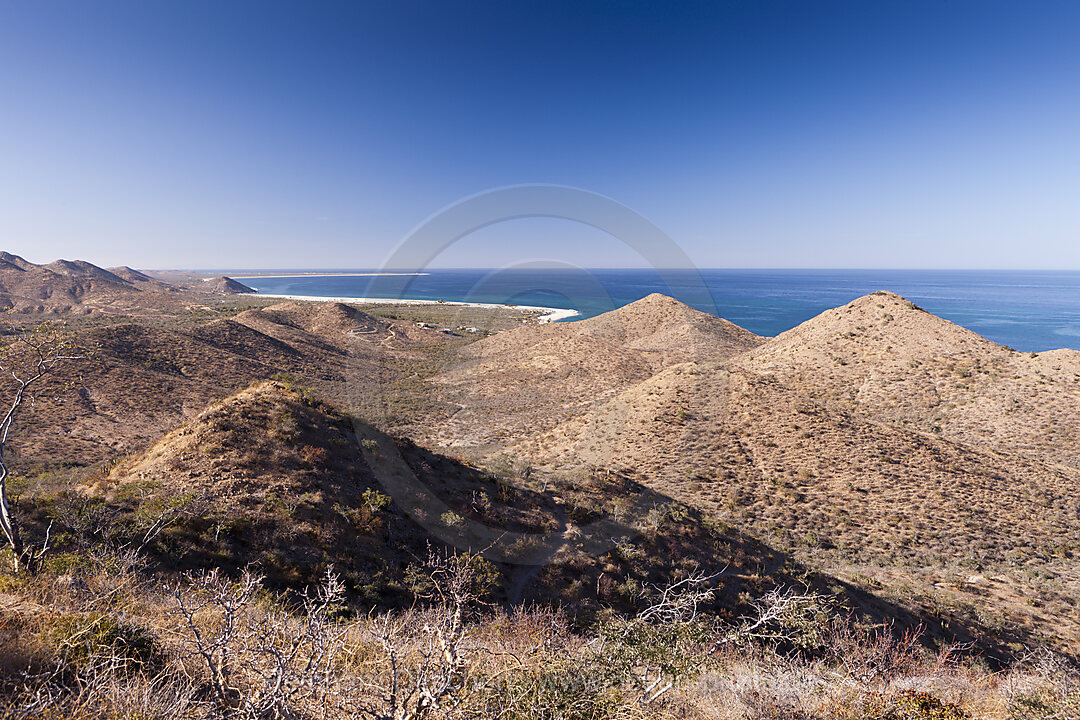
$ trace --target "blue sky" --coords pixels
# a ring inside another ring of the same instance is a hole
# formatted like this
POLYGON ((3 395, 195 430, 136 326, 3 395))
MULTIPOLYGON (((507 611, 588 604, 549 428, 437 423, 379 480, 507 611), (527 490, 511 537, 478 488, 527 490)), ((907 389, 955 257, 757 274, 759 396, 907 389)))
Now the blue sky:
MULTIPOLYGON (((37 262, 63 257, 142 267, 378 267, 411 229, 441 208, 479 191, 521 183, 561 183, 608 195, 665 229, 699 267, 1080 268, 1080 3, 971 1, 733 2, 408 2, 141 1, 0 2, 0 244, 37 262)), ((643 260, 604 233, 563 220, 518 220, 489 227, 464 238, 436 261, 447 266, 491 266, 546 258, 588 266, 639 266, 643 260)))

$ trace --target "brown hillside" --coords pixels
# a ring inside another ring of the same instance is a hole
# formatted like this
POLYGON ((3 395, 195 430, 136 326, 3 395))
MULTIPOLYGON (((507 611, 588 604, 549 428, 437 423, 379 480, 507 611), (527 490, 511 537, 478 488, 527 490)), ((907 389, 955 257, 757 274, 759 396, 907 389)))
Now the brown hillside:
POLYGON ((209 291, 227 294, 238 294, 255 293, 256 291, 240 282, 226 276, 219 276, 203 282, 203 288, 209 291))
MULTIPOLYGON (((778 581, 792 582, 799 565, 736 528, 761 527, 752 517, 738 523, 708 521, 693 493, 686 495, 689 505, 621 472, 577 473, 568 481, 555 479, 548 494, 532 487, 537 482, 518 474, 493 476, 406 442, 394 444, 370 428, 362 433, 379 439, 370 451, 360 446, 351 421, 329 406, 312 401, 276 382, 262 382, 215 404, 138 455, 125 460, 89 489, 113 504, 145 513, 168 497, 207 503, 192 520, 170 532, 159 549, 163 560, 185 567, 218 566, 235 569, 252 561, 276 583, 291 585, 311 579, 331 563, 346 575, 352 588, 373 602, 389 601, 403 592, 404 570, 432 537, 400 513, 400 508, 370 510, 363 492, 380 488, 375 475, 388 447, 402 454, 411 469, 460 516, 516 532, 561 531, 569 545, 539 575, 504 567, 504 591, 542 601, 572 601, 577 612, 635 601, 620 588, 622 582, 661 582, 676 566, 727 567, 720 607, 734 608, 741 592, 759 592, 778 581), (585 525, 616 512, 627 529, 617 534, 618 547, 601 555, 580 552, 574 548, 575 524, 585 525)), ((849 587, 841 595, 875 617, 901 618, 905 624, 918 620, 900 607, 849 587)), ((828 511, 817 496, 789 514, 824 537, 819 515, 828 511)), ((747 396, 763 396, 762 387, 744 389, 747 396)), ((957 618, 957 630, 975 622, 970 618, 957 618)), ((751 486, 762 486, 760 473, 751 486)))
POLYGON ((13 442, 19 451, 20 469, 26 472, 43 462, 61 459, 69 463, 93 465, 140 448, 205 408, 212 401, 249 384, 253 379, 269 377, 281 372, 300 374, 317 368, 289 346, 226 319, 185 330, 124 323, 89 330, 79 335, 81 343, 97 349, 94 359, 67 364, 41 394, 45 400, 30 408, 13 442), (72 390, 53 392, 47 388, 74 385, 72 390), (46 401, 55 394, 59 402, 46 401))
POLYGON ((404 327, 397 327, 392 322, 366 314, 355 308, 339 303, 305 303, 290 301, 242 312, 235 317, 235 321, 271 336, 278 337, 286 341, 295 340, 306 334, 301 342, 321 341, 340 348, 349 340, 354 340, 366 335, 377 335, 380 341, 386 341, 394 328, 394 335, 403 338, 412 332, 433 340, 433 334, 416 332, 404 327))
POLYGON ((514 358, 531 352, 537 345, 553 339, 586 338, 615 347, 642 351, 645 357, 658 368, 687 359, 728 357, 760 344, 764 339, 728 321, 694 309, 670 297, 655 293, 618 309, 582 321, 527 326, 493 336, 470 346, 467 356, 482 359, 514 358))
POLYGON ((59 259, 42 267, 58 274, 76 277, 91 278, 118 283, 126 283, 127 281, 109 271, 85 261, 78 260, 72 261, 59 259))
POLYGON ((177 289, 167 284, 157 281, 129 268, 118 268, 118 273, 106 270, 84 261, 57 260, 46 265, 38 265, 4 251, 0 256, 0 306, 19 314, 82 315, 155 314, 178 307, 177 289))
MULTIPOLYGON (((412 378, 418 374, 412 363, 425 363, 429 354, 454 341, 448 336, 408 323, 372 316, 353 307, 339 303, 308 303, 291 301, 242 312, 234 317, 235 322, 291 348, 304 360, 303 375, 333 382, 329 396, 341 401, 348 393, 351 403, 377 401, 381 409, 364 413, 382 426, 390 418, 384 403, 396 392, 393 385, 403 373, 412 378)), ((418 399, 431 409, 437 405, 428 392, 418 399)), ((422 422, 426 416, 413 407, 414 420, 422 422)))
POLYGON ((78 342, 95 350, 93 359, 67 364, 56 378, 55 387, 73 383, 76 392, 42 393, 43 399, 57 394, 61 403, 45 402, 29 409, 24 426, 12 441, 21 453, 24 473, 54 459, 92 465, 140 448, 205 408, 208 404, 256 381, 287 373, 318 389, 321 396, 344 400, 348 384, 383 389, 408 369, 398 365, 418 356, 423 349, 447 343, 448 337, 412 326, 381 320, 342 305, 315 303, 284 303, 267 308, 244 311, 234 315, 190 322, 149 323, 128 321, 77 331, 78 342))
POLYGON ((296 444, 290 441, 300 438, 304 432, 327 433, 332 437, 343 438, 351 432, 351 423, 334 423, 342 418, 329 415, 324 406, 306 404, 300 395, 273 381, 263 381, 211 405, 183 426, 167 434, 145 451, 119 464, 111 472, 105 484, 113 489, 130 480, 152 478, 168 484, 175 490, 193 487, 188 478, 196 476, 209 485, 205 488, 221 498, 233 495, 240 489, 253 492, 272 492, 274 488, 248 483, 252 468, 241 468, 246 463, 262 469, 271 483, 288 483, 294 480, 296 444), (245 458, 244 453, 248 448, 257 451, 253 457, 245 458), (272 453, 270 457, 259 457, 265 450, 272 453), (291 461, 283 465, 274 459, 291 461))
POLYGON ((26 260, 20 256, 4 251, 0 251, 0 262, 8 264, 23 270, 27 270, 38 267, 38 266, 26 260))
MULTIPOLYGON (((563 471, 576 466, 597 466, 641 474, 646 485, 762 537, 769 537, 804 560, 822 563, 833 572, 856 565, 908 566, 919 571, 1008 573, 1028 563, 1064 571, 1080 549, 1080 470, 1024 457, 970 448, 937 437, 867 420, 818 401, 771 378, 719 363, 688 363, 669 368, 584 415, 511 450, 563 471)), ((1016 626, 1056 635, 1062 647, 1080 637, 1080 615, 1066 607, 1077 598, 1031 587, 1013 596, 1016 626), (1057 605, 1069 620, 1031 611, 1024 596, 1057 605)), ((927 593, 936 580, 921 578, 927 593)))
MULTIPOLYGON (((1080 353, 1058 351, 1033 357, 1010 352, 887 294, 869 296, 770 341, 659 295, 580 323, 521 327, 472 342, 480 334, 444 335, 417 325, 433 322, 413 308, 391 308, 384 318, 341 305, 187 294, 166 313, 128 317, 122 307, 91 288, 66 316, 97 353, 94 361, 68 367, 18 421, 12 485, 34 512, 29 534, 41 537, 57 505, 57 490, 83 482, 119 516, 136 519, 177 498, 199 509, 148 550, 163 569, 255 564, 281 586, 300 587, 333 562, 357 597, 387 604, 407 598, 408 565, 425 553, 433 522, 455 527, 470 519, 509 533, 543 532, 565 542, 546 567, 503 568, 504 599, 564 602, 570 611, 634 610, 645 589, 697 568, 724 570, 720 611, 739 613, 739 603, 778 583, 809 582, 849 600, 877 620, 965 628, 1016 654, 1045 641, 1069 653, 1080 639, 1080 582, 1075 567, 1080 548, 1080 469, 1066 465, 1075 409, 1067 407, 1080 353), (385 463, 398 456, 449 508, 414 522, 403 508, 365 501, 385 463), (581 539, 590 523, 618 523, 605 537, 613 547, 586 553, 581 539), (999 397, 1023 398, 1037 392, 1012 414, 1044 430, 1015 429, 1009 417, 998 421, 999 397), (352 412, 375 421, 356 437, 351 419, 316 398, 345 398, 352 412), (438 450, 449 445, 485 455, 486 469, 438 450), (123 318, 80 317, 88 302, 123 318), (420 444, 382 434, 389 429, 409 432, 420 444)), ((112 283, 108 278, 63 275, 8 255, 0 258, 0 282, 35 273, 79 283, 112 283)), ((128 288, 123 296, 157 309, 156 293, 128 288)), ((82 552, 81 540, 64 528, 58 551, 82 552)), ((111 273, 129 286, 144 282, 122 272, 111 273)))
POLYGON ((669 297, 654 294, 617 310, 579 322, 526 326, 483 339, 464 348, 455 367, 435 380, 443 387, 446 398, 461 408, 446 427, 440 429, 436 441, 452 438, 452 444, 490 451, 506 442, 555 426, 668 366, 691 359, 725 359, 759 345, 763 339, 723 319, 693 309, 669 297))
POLYGON ((93 483, 87 490, 113 503, 158 504, 163 498, 178 498, 190 502, 196 514, 190 523, 176 529, 169 543, 172 559, 183 567, 218 566, 234 569, 253 562, 276 583, 308 581, 332 564, 358 587, 371 582, 397 556, 389 557, 385 539, 388 519, 376 511, 365 511, 364 492, 376 486, 374 476, 364 459, 351 421, 329 406, 307 400, 279 383, 263 381, 210 406, 189 422, 161 438, 147 450, 119 464, 108 476, 93 483), (178 558, 174 549, 185 548, 178 558))
POLYGON ((150 289, 163 292, 172 293, 180 292, 180 288, 174 286, 154 278, 142 272, 127 266, 119 266, 121 267, 108 268, 108 272, 127 282, 137 287, 144 289, 150 289))
POLYGON ((107 270, 114 275, 123 279, 129 282, 146 282, 154 280, 148 275, 128 266, 117 266, 119 267, 109 268, 107 270))
POLYGON ((920 309, 893 293, 876 293, 824 313, 766 342, 737 361, 742 367, 774 377, 829 406, 847 409, 878 420, 893 422, 975 446, 1019 452, 1080 467, 1080 352, 1061 350, 1034 356, 1010 350, 920 309))
POLYGON ((605 574, 638 582, 659 582, 680 565, 726 566, 721 606, 735 606, 741 591, 769 587, 785 558, 763 545, 734 532, 706 526, 697 512, 619 476, 604 474, 559 489, 557 498, 535 491, 527 479, 511 474, 494 476, 406 442, 396 442, 369 427, 355 424, 332 406, 312 400, 278 382, 260 382, 215 404, 83 489, 117 507, 144 514, 164 502, 189 502, 193 518, 170 532, 159 547, 163 559, 183 567, 218 566, 233 570, 253 562, 276 583, 293 584, 315 578, 330 564, 345 575, 353 589, 375 603, 405 592, 403 570, 437 540, 382 494, 376 473, 389 467, 387 457, 398 454, 414 474, 458 515, 509 532, 538 533, 560 528, 568 544, 542 573, 504 565, 504 592, 548 603, 573 600, 577 611, 631 603, 638 599, 601 580, 605 574), (622 531, 621 548, 596 556, 575 550, 576 523, 587 525, 608 514, 607 502, 621 508, 622 519, 610 527, 622 531))

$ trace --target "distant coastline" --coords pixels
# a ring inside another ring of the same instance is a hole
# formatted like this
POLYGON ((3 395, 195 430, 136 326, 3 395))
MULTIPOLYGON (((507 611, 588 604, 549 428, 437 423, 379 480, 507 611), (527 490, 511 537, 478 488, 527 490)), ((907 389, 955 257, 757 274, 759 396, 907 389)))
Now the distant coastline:
POLYGON ((320 272, 311 271, 307 272, 271 273, 253 273, 229 275, 229 277, 238 280, 264 278, 320 277, 365 277, 388 276, 422 276, 431 274, 426 272, 320 272))
POLYGON ((542 323, 556 322, 580 315, 577 310, 527 305, 518 305, 491 303, 393 298, 365 298, 316 296, 289 294, 263 293, 258 292, 254 296, 259 297, 320 302, 336 302, 344 304, 424 305, 457 306, 480 308, 503 309, 538 313, 537 322, 542 323))
POLYGON ((310 297, 365 298, 378 295, 429 301, 454 301, 520 305, 544 308, 571 307, 579 313, 573 319, 592 317, 640 299, 651 292, 663 293, 704 311, 717 314, 761 336, 775 336, 827 310, 881 289, 895 292, 933 313, 971 330, 995 342, 1027 352, 1041 352, 1064 347, 1080 351, 1080 271, 847 270, 732 270, 703 268, 695 270, 591 269, 587 271, 539 268, 479 269, 425 269, 426 275, 385 279, 388 285, 376 290, 370 277, 335 276, 311 271, 290 272, 277 269, 238 271, 229 277, 250 277, 241 281, 261 293, 310 297), (276 277, 253 277, 263 272, 276 277))

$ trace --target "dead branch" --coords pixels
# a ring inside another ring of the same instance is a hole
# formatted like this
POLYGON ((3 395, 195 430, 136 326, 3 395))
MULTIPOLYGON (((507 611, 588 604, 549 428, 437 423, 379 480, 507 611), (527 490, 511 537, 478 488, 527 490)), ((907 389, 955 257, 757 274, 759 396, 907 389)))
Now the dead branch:
POLYGON ((34 572, 42 557, 48 549, 48 532, 44 542, 38 547, 25 545, 20 526, 7 492, 7 480, 11 472, 7 460, 7 445, 11 429, 20 410, 27 402, 32 404, 36 399, 33 392, 40 380, 52 372, 62 363, 85 358, 85 353, 79 352, 66 336, 50 323, 43 323, 30 331, 16 330, 10 340, 0 348, 0 376, 13 389, 0 419, 0 528, 13 554, 14 571, 34 572))

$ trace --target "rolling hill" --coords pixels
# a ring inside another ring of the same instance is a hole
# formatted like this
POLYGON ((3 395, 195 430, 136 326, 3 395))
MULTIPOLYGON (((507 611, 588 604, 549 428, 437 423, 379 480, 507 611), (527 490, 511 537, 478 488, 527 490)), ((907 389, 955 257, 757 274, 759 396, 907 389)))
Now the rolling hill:
MULTIPOLYGON (((114 322, 71 327, 79 344, 92 350, 91 360, 66 366, 45 386, 41 397, 61 396, 62 402, 43 402, 28 410, 26 428, 12 441, 26 459, 25 472, 51 458, 81 465, 92 464, 139 449, 179 423, 193 417, 211 402, 259 380, 289 374, 326 397, 342 401, 351 388, 354 395, 370 388, 382 389, 408 370, 408 363, 422 355, 422 350, 448 343, 447 336, 408 324, 379 319, 344 305, 289 302, 230 313, 207 309, 153 322, 123 318, 114 322), (58 391, 67 385, 78 389, 75 394, 58 391)), ((380 412, 371 414, 384 417, 387 398, 377 397, 380 412)))
POLYGON ((849 410, 863 416, 937 434, 973 446, 1019 453, 1080 467, 1080 351, 1060 350, 1038 354, 1018 353, 924 311, 895 294, 882 292, 860 298, 844 307, 830 310, 780 335, 739 359, 739 365, 757 373, 772 376, 829 406, 849 410))
POLYGON ((441 440, 453 446, 488 451, 501 447, 508 439, 542 431, 580 414, 622 390, 649 377, 668 366, 693 359, 724 359, 758 346, 764 339, 727 321, 693 309, 669 297, 654 294, 611 312, 578 322, 526 326, 489 337, 466 346, 448 371, 434 379, 444 397, 459 408, 449 423, 427 438, 434 442, 441 440))
POLYGON ((145 314, 176 303, 176 299, 170 296, 180 294, 178 289, 127 267, 116 268, 113 272, 84 261, 57 260, 49 264, 39 265, 7 252, 0 252, 0 307, 19 314, 39 314, 62 315, 67 313, 90 315, 113 315, 132 312, 145 314))
POLYGON ((875 294, 828 312, 788 332, 727 358, 673 364, 541 433, 519 435, 506 452, 557 474, 598 467, 633 476, 642 484, 733 525, 841 578, 874 577, 870 584, 897 580, 923 586, 927 596, 963 603, 993 585, 1012 626, 1055 638, 1062 648, 1080 638, 1080 614, 1074 609, 1080 584, 1072 559, 1080 555, 1080 468, 1076 468, 1076 391, 1071 352, 1022 356, 919 309, 894 294, 875 294), (1049 586, 1024 573, 1034 566, 1058 580, 1049 586), (946 578, 979 577, 978 581, 953 592, 946 578), (1053 607, 1051 614, 1032 607, 1053 607))
MULTIPOLYGON (((422 504, 406 508, 384 493, 380 480, 397 458, 455 514, 503 531, 539 534, 557 527, 567 540, 552 562, 542 569, 503 564, 498 569, 502 597, 518 600, 525 596, 542 603, 574 602, 574 612, 595 612, 614 605, 632 607, 637 598, 604 576, 660 583, 680 565, 727 566, 718 607, 735 608, 743 591, 765 589, 792 570, 778 552, 733 530, 708 525, 698 512, 617 475, 602 474, 581 485, 560 487, 554 497, 519 476, 494 475, 405 441, 393 439, 341 412, 336 406, 318 401, 278 381, 261 381, 209 406, 147 447, 88 480, 80 490, 129 516, 140 517, 172 507, 187 508, 183 521, 170 528, 155 547, 157 560, 170 569, 220 567, 235 571, 251 562, 276 586, 288 588, 316 580, 330 564, 345 578, 352 592, 370 603, 393 604, 409 597, 407 568, 441 540, 430 528, 445 519, 423 517, 422 504), (598 555, 579 550, 574 539, 595 520, 610 514, 608 503, 625 504, 621 519, 608 524, 625 534, 620 547, 598 555)), ((882 612, 871 597, 855 594, 851 599, 882 612)))
POLYGON ((226 276, 218 276, 205 281, 203 286, 205 289, 226 294, 242 294, 255 293, 256 291, 240 282, 226 276))

